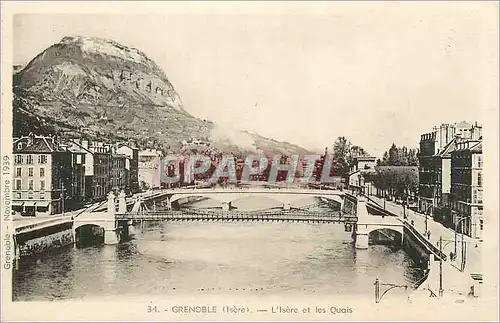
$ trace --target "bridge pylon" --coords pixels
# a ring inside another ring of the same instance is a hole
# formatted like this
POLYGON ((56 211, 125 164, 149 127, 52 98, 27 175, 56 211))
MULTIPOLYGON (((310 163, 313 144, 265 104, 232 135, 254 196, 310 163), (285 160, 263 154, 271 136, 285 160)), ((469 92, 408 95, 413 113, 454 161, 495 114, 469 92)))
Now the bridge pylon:
POLYGON ((113 225, 107 226, 104 229, 104 243, 107 244, 116 244, 119 242, 119 238, 117 233, 116 222, 116 215, 115 196, 111 191, 108 195, 108 199, 106 217, 110 220, 113 225))
POLYGON ((368 249, 369 232, 367 224, 369 220, 369 216, 366 205, 366 198, 360 194, 357 198, 356 213, 358 220, 356 225, 355 244, 356 249, 368 249))

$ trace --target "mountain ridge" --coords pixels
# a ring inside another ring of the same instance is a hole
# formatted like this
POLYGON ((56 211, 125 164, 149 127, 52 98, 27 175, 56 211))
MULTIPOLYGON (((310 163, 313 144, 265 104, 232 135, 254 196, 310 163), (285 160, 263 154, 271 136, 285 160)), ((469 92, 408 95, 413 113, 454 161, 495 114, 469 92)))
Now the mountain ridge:
POLYGON ((191 138, 202 138, 224 152, 237 151, 248 153, 262 152, 268 154, 276 153, 285 154, 310 154, 309 150, 287 142, 279 142, 259 135, 253 132, 238 130, 236 134, 212 122, 196 118, 184 109, 182 100, 164 71, 142 51, 122 45, 114 41, 101 38, 74 36, 66 36, 58 43, 52 45, 36 56, 24 66, 14 67, 13 83, 14 99, 14 137, 33 131, 43 134, 55 133, 63 137, 88 137, 92 139, 129 140, 136 141, 139 146, 152 146, 157 145, 169 151, 176 152, 180 150, 182 141, 191 138))

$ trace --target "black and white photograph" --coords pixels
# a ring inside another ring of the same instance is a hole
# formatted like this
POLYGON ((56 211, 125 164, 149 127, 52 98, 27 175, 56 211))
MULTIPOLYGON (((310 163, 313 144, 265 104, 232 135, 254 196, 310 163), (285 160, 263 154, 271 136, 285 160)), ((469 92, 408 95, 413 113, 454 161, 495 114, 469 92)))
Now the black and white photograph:
POLYGON ((65 2, 15 3, 7 1, 2 6, 2 41, 2 79, 2 294, 3 320, 202 320, 333 321, 393 319, 442 320, 451 319, 496 320, 498 299, 498 2, 207 2, 107 3, 65 2), (132 306, 105 307, 135 300, 132 306), (103 311, 84 305, 101 304, 103 311), (70 304, 79 304, 79 315, 70 304))

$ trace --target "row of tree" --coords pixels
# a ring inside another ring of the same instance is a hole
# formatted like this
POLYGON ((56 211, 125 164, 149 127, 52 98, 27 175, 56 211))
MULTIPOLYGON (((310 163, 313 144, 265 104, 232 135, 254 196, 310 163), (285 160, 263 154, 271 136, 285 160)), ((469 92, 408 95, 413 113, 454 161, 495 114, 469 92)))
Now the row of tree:
POLYGON ((409 149, 405 146, 401 147, 398 147, 393 143, 390 149, 384 152, 382 160, 378 159, 377 161, 377 165, 382 166, 418 166, 418 149, 409 149))
POLYGON ((416 196, 418 192, 419 181, 418 168, 414 166, 384 166, 376 168, 376 171, 368 176, 367 180, 371 181, 375 187, 379 190, 378 193, 387 196, 393 197, 399 199, 406 199, 413 196, 416 196))
POLYGON ((398 147, 393 143, 389 150, 384 153, 382 160, 378 159, 376 170, 371 179, 373 183, 379 190, 387 195, 400 199, 406 199, 411 196, 416 196, 418 192, 419 181, 418 166, 418 149, 408 149, 406 146, 398 147))

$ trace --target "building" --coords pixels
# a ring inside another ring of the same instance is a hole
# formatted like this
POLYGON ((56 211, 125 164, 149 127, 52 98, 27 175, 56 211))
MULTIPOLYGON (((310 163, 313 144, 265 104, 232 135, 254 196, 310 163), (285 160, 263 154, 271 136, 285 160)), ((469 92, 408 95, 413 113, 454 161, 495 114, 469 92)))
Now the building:
POLYGON ((139 160, 139 149, 128 144, 124 143, 117 144, 116 154, 122 154, 127 156, 128 163, 126 167, 129 173, 129 179, 127 184, 126 193, 134 194, 140 191, 139 178, 139 172, 138 168, 139 160))
POLYGON ((79 153, 84 154, 84 165, 85 177, 84 182, 85 186, 84 201, 86 203, 92 201, 94 197, 94 155, 89 148, 89 141, 85 139, 71 139, 66 143, 68 144, 67 149, 74 153, 79 153))
POLYGON ((57 214, 69 210, 73 210, 82 206, 85 195, 85 180, 84 161, 85 155, 80 153, 73 153, 57 142, 54 137, 37 136, 31 133, 29 135, 19 138, 14 138, 13 146, 14 162, 13 211, 30 216, 57 214))
POLYGON ((478 139, 466 139, 457 142, 456 148, 451 154, 451 210, 453 226, 458 231, 475 238, 482 238, 483 224, 483 179, 482 170, 483 166, 482 145, 482 136, 478 139))
POLYGON ((421 135, 419 155, 419 185, 418 208, 419 212, 431 215, 437 220, 448 226, 452 225, 452 219, 450 209, 451 178, 452 174, 451 167, 451 154, 456 148, 457 143, 461 140, 477 138, 481 137, 482 126, 476 123, 473 124, 463 121, 455 124, 442 124, 438 127, 434 127, 432 132, 426 133, 421 135))
POLYGON ((371 170, 373 171, 376 165, 376 157, 370 156, 358 156, 353 159, 353 164, 351 168, 351 171, 360 170, 365 170, 363 171, 371 170))
POLYGON ((363 192, 366 194, 372 194, 373 186, 370 179, 369 175, 375 172, 376 161, 376 157, 370 156, 359 156, 354 158, 351 167, 347 180, 348 184, 348 188, 353 191, 363 192))
POLYGON ((111 172, 110 176, 111 184, 111 190, 116 194, 122 191, 126 191, 129 186, 129 170, 127 167, 128 163, 128 159, 126 155, 113 152, 111 156, 111 172))
POLYGON ((160 170, 161 164, 162 152, 157 150, 151 149, 147 149, 145 150, 139 151, 138 156, 139 161, 138 164, 138 178, 141 189, 151 189, 160 187, 160 170))
POLYGON ((112 159, 111 150, 111 146, 102 142, 91 142, 88 149, 92 152, 93 158, 93 165, 94 173, 92 181, 92 201, 102 201, 106 199, 108 194, 112 189, 111 177, 112 159))

